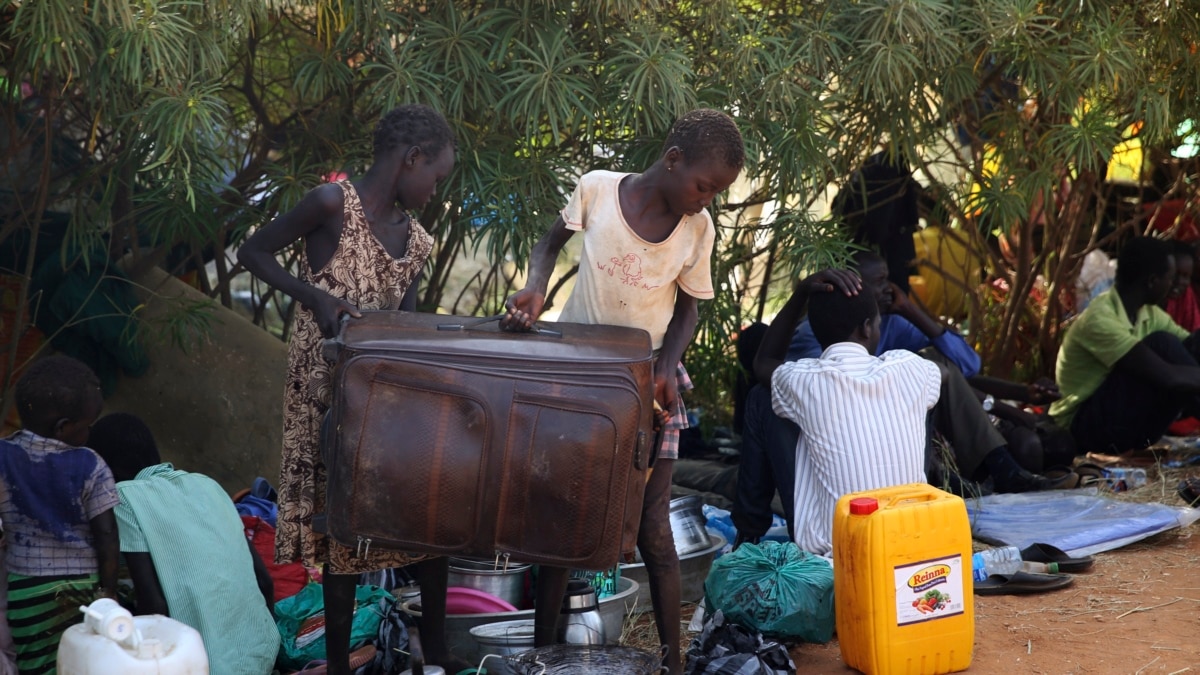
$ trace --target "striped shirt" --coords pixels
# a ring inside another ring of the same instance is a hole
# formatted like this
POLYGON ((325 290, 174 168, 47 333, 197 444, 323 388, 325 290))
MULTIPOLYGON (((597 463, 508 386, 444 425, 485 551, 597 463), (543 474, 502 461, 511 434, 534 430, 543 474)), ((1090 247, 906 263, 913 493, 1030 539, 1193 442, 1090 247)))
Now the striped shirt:
POLYGON ((210 671, 215 675, 265 675, 270 673, 278 652, 280 636, 273 617, 259 591, 241 520, 231 499, 217 483, 206 476, 174 469, 169 463, 144 468, 134 480, 117 483, 120 501, 116 509, 122 553, 150 553, 171 617, 198 630, 208 655, 210 671))
POLYGON ((902 484, 925 482, 924 465, 927 429, 927 414, 939 398, 941 377, 936 365, 908 351, 890 351, 874 358, 860 344, 847 342, 832 345, 817 359, 804 359, 780 365, 772 377, 772 402, 776 413, 799 424, 801 431, 796 449, 793 540, 804 550, 827 557, 831 553, 833 516, 837 500, 844 494, 902 484))

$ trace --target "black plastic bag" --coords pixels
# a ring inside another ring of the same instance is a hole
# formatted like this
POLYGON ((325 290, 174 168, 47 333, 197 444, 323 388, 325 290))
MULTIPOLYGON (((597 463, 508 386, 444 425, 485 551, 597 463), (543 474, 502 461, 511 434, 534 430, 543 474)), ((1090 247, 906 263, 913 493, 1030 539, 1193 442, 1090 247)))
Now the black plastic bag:
POLYGON ((707 620, 701 633, 692 640, 687 650, 687 663, 683 675, 795 675, 796 669, 785 647, 780 643, 764 640, 762 634, 737 624, 727 622, 722 612, 718 610, 707 620))

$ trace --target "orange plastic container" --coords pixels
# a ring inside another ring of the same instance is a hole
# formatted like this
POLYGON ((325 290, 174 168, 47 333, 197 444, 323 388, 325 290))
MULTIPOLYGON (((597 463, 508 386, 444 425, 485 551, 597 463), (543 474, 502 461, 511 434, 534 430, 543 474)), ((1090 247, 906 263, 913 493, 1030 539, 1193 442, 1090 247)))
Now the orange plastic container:
POLYGON ((836 629, 844 663, 869 675, 935 675, 965 670, 971 663, 974 640, 974 617, 971 567, 972 545, 967 511, 962 499, 925 484, 911 484, 845 495, 838 502, 834 518, 833 547, 836 629))

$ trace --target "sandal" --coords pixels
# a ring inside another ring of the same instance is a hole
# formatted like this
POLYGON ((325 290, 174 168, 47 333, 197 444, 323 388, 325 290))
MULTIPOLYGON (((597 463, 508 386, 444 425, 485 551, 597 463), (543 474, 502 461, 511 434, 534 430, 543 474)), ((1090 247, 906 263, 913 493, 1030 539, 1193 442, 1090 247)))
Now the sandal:
POLYGON ((1064 551, 1052 545, 1041 543, 1034 543, 1019 552, 1023 561, 1046 563, 1057 563, 1059 572, 1076 573, 1084 571, 1092 567, 1095 561, 1094 557, 1090 556, 1078 557, 1071 557, 1064 551))
POLYGON ((1086 462, 1072 468, 1080 477, 1080 487, 1084 487, 1106 483, 1108 478, 1103 468, 1095 464, 1086 462))
POLYGON ((974 592, 976 596, 999 595, 1019 595, 1039 593, 1063 588, 1073 583, 1073 578, 1066 574, 1042 574, 1019 571, 1011 575, 991 575, 984 580, 974 582, 974 592))
POLYGON ((1090 452, 1085 455, 1087 460, 1101 466, 1120 466, 1146 468, 1153 466, 1166 454, 1166 448, 1147 448, 1142 450, 1133 450, 1118 454, 1113 454, 1090 452))
POLYGON ((1184 502, 1193 507, 1200 508, 1200 477, 1189 477, 1181 481, 1176 491, 1184 502))
POLYGON ((1083 485, 1081 476, 1068 467, 1053 467, 1039 475, 1035 474, 1035 478, 1039 478, 1042 480, 1035 484, 1034 490, 1055 490, 1072 489, 1080 487, 1083 485))

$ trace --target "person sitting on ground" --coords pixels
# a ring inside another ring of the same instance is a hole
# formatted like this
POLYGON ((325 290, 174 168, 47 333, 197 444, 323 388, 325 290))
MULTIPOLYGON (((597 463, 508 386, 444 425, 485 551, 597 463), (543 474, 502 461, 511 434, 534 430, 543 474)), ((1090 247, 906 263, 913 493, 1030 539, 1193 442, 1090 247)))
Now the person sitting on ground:
MULTIPOLYGON (((994 401, 973 389, 965 377, 982 382, 1007 398, 1024 399, 1029 402, 1047 402, 1058 394, 1051 383, 1026 386, 978 376, 980 358, 961 336, 935 322, 889 282, 886 263, 876 254, 861 251, 855 257, 863 285, 871 289, 879 304, 881 336, 874 354, 895 350, 917 352, 934 362, 942 373, 942 390, 932 417, 933 427, 947 440, 953 455, 954 471, 940 478, 957 493, 973 493, 976 489, 963 481, 991 479, 994 492, 1017 492, 1072 487, 1079 478, 1070 472, 1053 481, 1030 471, 1017 462, 1005 436, 991 423, 988 413, 1005 414, 1008 408, 1016 426, 1033 428, 1037 422, 1027 413, 994 401)), ((788 523, 794 470, 791 450, 800 429, 771 411, 769 390, 759 386, 748 393, 736 495, 731 517, 738 530, 738 542, 758 540, 771 524, 769 503, 778 490, 788 523)), ((787 353, 788 360, 819 357, 822 351, 808 320, 802 320, 796 329, 787 353)), ((1023 444, 1037 444, 1037 448, 1026 453, 1041 460, 1042 448, 1038 435, 1030 438, 1013 433, 1023 444)), ((926 468, 933 474, 936 464, 931 456, 926 468)), ((1074 456, 1073 445, 1063 455, 1067 460, 1074 456)))
POLYGON ((1055 373, 1064 397, 1052 405, 1049 412, 1059 425, 1070 430, 1081 452, 1116 453, 1143 449, 1157 441, 1182 411, 1196 417, 1196 395, 1200 393, 1200 365, 1196 362, 1200 340, 1179 325, 1158 305, 1167 297, 1175 279, 1175 261, 1168 242, 1148 237, 1137 237, 1128 241, 1119 253, 1115 286, 1095 298, 1068 329, 1058 354, 1055 373))
POLYGON ((1174 281, 1165 304, 1165 310, 1177 324, 1187 331, 1194 331, 1200 328, 1200 303, 1193 287, 1193 275, 1195 267, 1195 250, 1192 244, 1176 240, 1172 242, 1172 255, 1174 259, 1176 272, 1174 281))
MULTIPOLYGON (((1037 418, 1019 408, 1003 403, 998 399, 1013 400, 1028 404, 1049 404, 1060 396, 1056 384, 1045 377, 1026 385, 980 374, 981 360, 972 347, 959 335, 932 318, 889 280, 886 262, 874 253, 863 251, 855 254, 856 266, 865 285, 873 288, 880 303, 881 336, 876 355, 888 350, 899 349, 920 353, 943 369, 943 394, 934 413, 934 428, 950 443, 958 473, 965 479, 982 481, 990 475, 997 492, 1019 492, 1061 486, 1044 484, 1028 472, 1041 470, 1043 449, 1035 429, 1040 425, 1037 418), (1016 458, 1012 443, 1020 440, 1023 456, 1029 456, 1025 473, 1017 472, 1008 457, 1016 458), (1014 433, 1003 434, 991 423, 988 414, 1009 423, 1003 427, 1014 433), (1015 433, 1028 430, 1029 435, 1015 433)), ((821 352, 805 320, 800 324, 789 348, 790 358, 816 358, 821 352)), ((1049 465, 1071 462, 1075 453, 1072 445, 1064 452, 1056 452, 1049 465)), ((1046 435, 1053 435, 1053 430, 1045 428, 1046 435)))
POLYGON ((0 515, 7 539, 8 597, 7 616, 15 645, 18 667, 22 674, 54 673, 58 644, 65 629, 83 620, 78 608, 99 597, 116 598, 119 552, 116 520, 113 510, 119 502, 110 468, 86 444, 89 428, 99 415, 103 404, 99 380, 87 365, 67 356, 51 356, 32 363, 16 384, 15 399, 23 429, 0 442, 0 515))
POLYGON ((925 481, 928 412, 938 400, 942 374, 934 364, 909 351, 896 350, 873 356, 879 339, 879 309, 872 289, 864 287, 853 271, 823 270, 801 281, 768 330, 755 361, 755 372, 761 382, 770 382, 774 411, 799 425, 800 433, 795 449, 794 525, 793 539, 803 550, 826 557, 832 552, 833 515, 837 500, 847 493, 925 481), (814 331, 824 348, 820 358, 785 362, 788 341, 807 308, 814 331))
POLYGON ((232 675, 265 675, 271 672, 277 656, 280 638, 271 609, 273 595, 265 568, 247 543, 239 517, 231 499, 215 481, 203 475, 174 469, 170 463, 162 463, 152 432, 139 417, 118 412, 99 419, 92 427, 88 444, 109 464, 117 481, 120 503, 116 508, 121 547, 133 581, 137 615, 162 614, 195 628, 203 639, 211 672, 232 675))
MULTIPOLYGON (((963 337, 929 315, 889 278, 889 265, 880 255, 869 251, 858 251, 854 256, 855 267, 860 273, 865 284, 873 287, 880 302, 881 332, 879 350, 902 349, 934 356, 941 362, 956 367, 971 386, 981 392, 977 397, 983 402, 989 394, 995 399, 1014 400, 1031 404, 1048 404, 1060 396, 1055 383, 1045 377, 1027 385, 981 375, 981 358, 963 337)), ((814 358, 822 351, 807 322, 802 320, 789 348, 789 358, 814 358)), ((994 411, 989 407, 989 412, 1005 415, 1005 409, 1013 409, 996 401, 994 411)))

